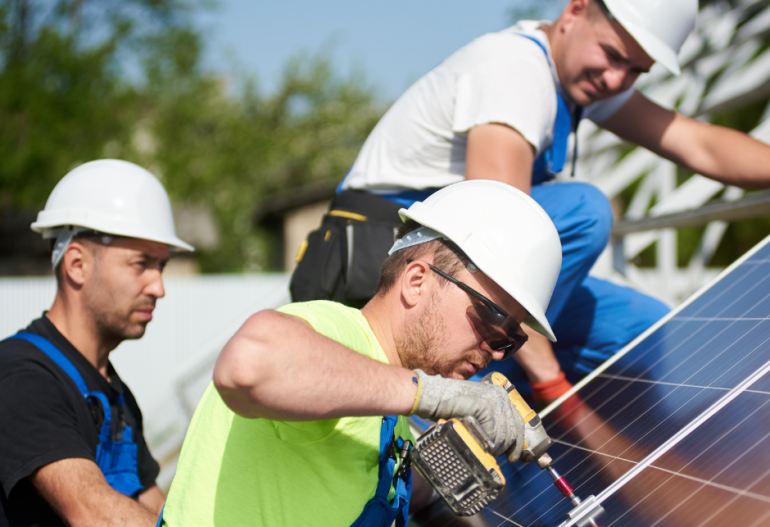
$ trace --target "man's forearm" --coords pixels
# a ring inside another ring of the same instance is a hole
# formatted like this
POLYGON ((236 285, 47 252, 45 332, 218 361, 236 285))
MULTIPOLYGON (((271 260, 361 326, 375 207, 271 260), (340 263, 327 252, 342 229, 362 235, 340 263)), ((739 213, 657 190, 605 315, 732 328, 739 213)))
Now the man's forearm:
POLYGON ((755 139, 741 132, 723 127, 690 120, 684 130, 678 133, 690 134, 699 138, 701 146, 699 155, 689 155, 686 164, 693 171, 712 178, 723 183, 750 189, 770 188, 770 146, 755 139))
POLYGON ((157 521, 158 514, 153 513, 136 501, 121 494, 110 487, 96 464, 90 460, 78 458, 67 458, 41 467, 30 476, 31 481, 40 494, 66 523, 73 527, 153 527, 157 521))
POLYGON ((557 377, 561 372, 561 368, 555 355, 551 343, 547 338, 536 332, 524 324, 523 327, 529 338, 527 342, 513 357, 522 368, 527 376, 528 380, 533 383, 549 381, 557 377))
POLYGON ((137 495, 138 496, 138 502, 150 511, 153 515, 159 515, 163 507, 165 501, 165 497, 156 484, 137 495))
POLYGON ((603 127, 624 139, 644 147, 667 159, 698 173, 724 183, 749 189, 770 188, 770 146, 738 131, 698 121, 661 107, 637 92, 614 115, 602 123, 603 127))
POLYGON ((381 363, 364 356, 318 333, 306 322, 296 317, 273 311, 264 311, 252 316, 227 344, 216 364, 214 375, 214 383, 225 403, 235 412, 244 417, 254 418, 263 417, 279 420, 311 420, 335 418, 345 416, 406 414, 412 409, 416 394, 416 385, 412 380, 414 375, 410 370, 381 363))

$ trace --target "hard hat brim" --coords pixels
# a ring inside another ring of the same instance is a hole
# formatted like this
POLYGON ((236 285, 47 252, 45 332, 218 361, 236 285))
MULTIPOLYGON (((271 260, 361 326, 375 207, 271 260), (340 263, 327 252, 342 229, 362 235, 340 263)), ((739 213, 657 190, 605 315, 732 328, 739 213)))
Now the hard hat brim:
POLYGON ((135 231, 130 228, 119 228, 105 228, 104 222, 97 221, 93 222, 89 221, 68 222, 56 221, 40 221, 40 219, 30 225, 32 231, 44 234, 48 230, 69 226, 81 227, 116 236, 146 240, 164 244, 181 251, 191 252, 195 251, 194 247, 175 236, 157 236, 135 231))
POLYGON ((623 27, 634 39, 650 58, 661 64, 664 68, 674 75, 680 75, 681 71, 677 55, 673 51, 672 49, 648 31, 634 24, 626 22, 619 21, 623 27))

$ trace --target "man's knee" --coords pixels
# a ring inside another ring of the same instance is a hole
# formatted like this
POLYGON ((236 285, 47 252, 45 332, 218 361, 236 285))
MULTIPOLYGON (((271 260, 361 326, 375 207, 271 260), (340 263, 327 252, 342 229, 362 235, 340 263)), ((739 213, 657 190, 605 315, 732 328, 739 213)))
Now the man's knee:
POLYGON ((650 296, 640 294, 634 298, 634 312, 637 313, 637 323, 634 331, 639 334, 646 330, 670 312, 670 308, 662 302, 650 296))
POLYGON ((608 243, 613 222, 613 214, 609 199, 604 193, 593 185, 575 182, 573 191, 578 195, 579 199, 573 211, 574 216, 580 221, 580 229, 586 241, 596 253, 601 253, 608 243))
POLYGON ((562 244, 573 243, 579 244, 583 251, 588 251, 598 256, 608 243, 613 221, 613 214, 609 199, 601 190, 591 184, 579 182, 566 182, 535 186, 532 190, 532 196, 540 204, 553 220, 562 240, 562 244))

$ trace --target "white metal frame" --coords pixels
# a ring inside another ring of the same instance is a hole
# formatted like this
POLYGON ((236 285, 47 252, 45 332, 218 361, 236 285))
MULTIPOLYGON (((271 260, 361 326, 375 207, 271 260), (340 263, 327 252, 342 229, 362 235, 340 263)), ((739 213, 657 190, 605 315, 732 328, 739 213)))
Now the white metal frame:
MULTIPOLYGON (((758 52, 770 33, 770 7, 766 1, 744 0, 735 7, 724 4, 713 4, 702 8, 696 29, 684 44, 680 57, 684 65, 680 77, 674 77, 658 66, 638 81, 637 87, 653 101, 700 120, 709 121, 716 112, 739 108, 753 101, 765 99, 770 95, 770 49, 758 52)), ((612 199, 635 183, 640 182, 622 219, 627 220, 673 213, 696 208, 718 195, 727 200, 738 200, 745 191, 696 175, 677 187, 675 165, 640 147, 629 150, 628 144, 586 120, 582 122, 578 134, 580 153, 575 178, 595 184, 612 199)), ((727 222, 715 221, 708 224, 693 257, 684 269, 677 266, 677 233, 673 228, 627 235, 624 241, 625 271, 623 277, 614 269, 609 251, 599 260, 593 271, 595 275, 624 282, 675 305, 716 275, 720 270, 707 267, 726 231, 727 222), (657 244, 657 260, 655 269, 640 269, 632 260, 653 244, 657 244)), ((752 135, 770 143, 770 104, 752 135)), ((570 174, 569 166, 563 173, 570 174)))

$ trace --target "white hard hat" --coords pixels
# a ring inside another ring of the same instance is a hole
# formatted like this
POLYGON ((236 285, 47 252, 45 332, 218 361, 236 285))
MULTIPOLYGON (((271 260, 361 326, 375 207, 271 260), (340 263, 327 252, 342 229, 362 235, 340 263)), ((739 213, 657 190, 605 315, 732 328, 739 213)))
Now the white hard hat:
POLYGON ((441 189, 422 202, 416 202, 408 209, 400 209, 401 220, 411 219, 420 224, 436 231, 458 246, 476 266, 526 309, 528 314, 525 323, 554 342, 556 339, 545 315, 561 266, 562 252, 558 233, 552 221, 545 211, 527 194, 507 184, 486 179, 460 182, 441 189))
POLYGON ((604 4, 610 13, 644 50, 651 58, 660 63, 669 71, 677 76, 681 72, 677 56, 682 45, 695 25, 698 11, 698 0, 604 0, 604 4))
POLYGON ((176 236, 171 207, 167 194, 161 183, 148 171, 132 163, 119 160, 108 159, 89 162, 76 168, 63 177, 50 194, 44 210, 38 213, 37 221, 31 224, 32 231, 43 233, 44 238, 56 238, 62 227, 77 227, 94 230, 102 233, 154 241, 182 250, 193 252, 194 248, 176 236))

